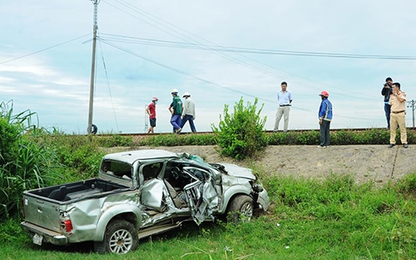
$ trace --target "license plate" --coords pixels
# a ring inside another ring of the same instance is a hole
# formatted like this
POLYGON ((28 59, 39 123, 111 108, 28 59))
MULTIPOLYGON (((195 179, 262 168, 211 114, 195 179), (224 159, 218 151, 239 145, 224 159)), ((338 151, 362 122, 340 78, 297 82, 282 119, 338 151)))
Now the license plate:
POLYGON ((41 244, 42 246, 43 237, 41 235, 35 234, 34 233, 33 239, 33 243, 40 246, 41 244))

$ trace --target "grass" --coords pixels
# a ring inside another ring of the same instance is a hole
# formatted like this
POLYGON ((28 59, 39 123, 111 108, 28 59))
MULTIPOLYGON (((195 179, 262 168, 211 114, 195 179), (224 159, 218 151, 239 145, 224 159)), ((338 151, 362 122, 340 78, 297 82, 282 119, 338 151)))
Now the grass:
POLYGON ((263 170, 256 169, 268 190, 273 203, 267 214, 262 214, 251 222, 236 226, 224 222, 206 223, 198 227, 192 223, 185 224, 181 229, 140 241, 139 249, 126 255, 98 255, 92 252, 92 245, 88 243, 66 247, 58 247, 50 245, 39 247, 32 244, 30 238, 20 230, 19 223, 16 219, 4 223, 0 228, 0 241, 2 245, 0 252, 4 259, 170 259, 416 259, 416 200, 414 194, 416 187, 416 174, 412 174, 397 184, 391 184, 378 189, 370 183, 355 184, 350 176, 333 175, 325 181, 310 179, 296 179, 292 177, 267 177, 263 170))

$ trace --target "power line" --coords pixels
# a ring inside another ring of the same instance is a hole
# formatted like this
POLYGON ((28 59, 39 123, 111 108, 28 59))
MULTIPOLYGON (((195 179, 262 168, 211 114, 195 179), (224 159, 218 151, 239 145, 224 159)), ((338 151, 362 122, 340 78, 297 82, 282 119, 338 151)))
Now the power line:
POLYGON ((100 46, 101 54, 102 58, 103 66, 105 73, 106 77, 107 85, 109 91, 111 103, 113 110, 114 117, 117 130, 118 133, 119 131, 117 117, 116 115, 115 108, 112 95, 110 84, 109 82, 107 69, 106 64, 104 59, 103 48, 102 50, 101 40, 100 42, 100 46))
MULTIPOLYGON (((195 79, 205 83, 211 85, 229 90, 230 91, 241 94, 241 95, 259 99, 260 100, 267 101, 265 102, 275 103, 275 101, 264 98, 259 97, 240 91, 224 86, 220 85, 216 83, 194 75, 162 63, 152 59, 139 54, 110 42, 108 42, 102 39, 99 40, 110 46, 137 57, 144 60, 155 64, 183 75, 194 78, 195 79)), ((358 118, 355 116, 346 116, 338 115, 339 117, 344 118, 363 120, 372 120, 368 118, 358 118)), ((294 107, 295 109, 304 111, 312 113, 316 113, 313 111, 299 107, 294 107)))
MULTIPOLYGON (((168 30, 149 22, 130 13, 114 5, 107 2, 106 3, 120 11, 129 15, 136 19, 137 19, 145 23, 166 33, 180 39, 190 43, 189 41, 197 42, 199 46, 204 46, 199 41, 194 39, 186 34, 190 35, 203 40, 207 42, 213 43, 185 30, 146 12, 132 5, 119 0, 114 0, 117 2, 126 7, 132 11, 140 14, 153 22, 157 24, 161 24, 160 21, 161 21, 165 24, 160 26, 168 28, 168 30), (180 32, 182 31, 187 34, 180 32)), ((258 71, 274 76, 276 76, 275 74, 263 69, 257 67, 253 65, 235 58, 223 53, 218 53, 217 51, 213 51, 206 48, 205 50, 221 56, 226 59, 258 71)), ((241 54, 238 55, 242 56, 241 54)))
POLYGON ((410 104, 409 106, 406 106, 412 109, 412 117, 413 129, 415 126, 415 117, 414 113, 416 108, 415 107, 416 101, 414 100, 410 100, 412 101, 406 102, 410 104))
MULTIPOLYGON (((194 39, 196 38, 209 43, 218 47, 218 45, 191 32, 189 32, 175 25, 143 10, 121 0, 114 0, 130 10, 131 11, 138 13, 143 17, 145 17, 153 22, 147 21, 134 15, 127 11, 107 2, 106 3, 120 11, 125 13, 145 23, 166 33, 175 37, 183 40, 189 43, 189 40, 198 43, 198 45, 202 45, 199 40, 194 39), (168 28, 168 30, 162 28, 154 23, 158 24, 164 27, 168 28), (187 36, 190 35, 191 37, 187 36)), ((332 94, 338 94, 347 97, 358 99, 368 99, 363 97, 358 93, 354 96, 349 95, 354 94, 350 90, 346 91, 343 89, 350 89, 348 88, 334 88, 342 91, 342 94, 332 90, 334 87, 327 84, 308 79, 302 76, 297 75, 293 73, 282 70, 249 57, 245 56, 240 53, 233 53, 250 60, 267 67, 304 80, 318 84, 321 86, 325 86, 331 89, 332 94)), ((262 72, 268 75, 273 76, 281 80, 282 76, 269 71, 258 67, 225 54, 218 51, 211 50, 204 48, 207 50, 223 57, 224 58, 245 66, 258 71, 262 72)), ((311 85, 302 83, 302 85, 320 90, 321 89, 311 85)), ((376 100, 375 98, 372 100, 376 100)))
POLYGON ((17 60, 23 58, 39 53, 62 45, 75 41, 79 39, 87 36, 91 34, 88 34, 90 33, 83 35, 73 39, 63 42, 60 43, 43 49, 30 53, 24 55, 8 60, 1 62, 0 61, 0 65, 3 64, 17 60))
POLYGON ((186 42, 180 42, 163 40, 146 38, 134 37, 111 34, 101 34, 105 40, 110 41, 157 46, 163 47, 192 49, 209 50, 220 52, 243 53, 270 55, 282 55, 293 56, 312 57, 335 58, 369 59, 399 60, 407 60, 411 61, 416 60, 416 57, 412 56, 397 56, 374 54, 376 55, 362 54, 340 53, 321 52, 299 51, 294 51, 270 49, 247 48, 243 47, 222 46, 216 45, 197 44, 186 42))
MULTIPOLYGON (((165 47, 183 48, 192 49, 207 50, 210 48, 218 48, 222 46, 206 45, 197 44, 186 42, 178 42, 161 40, 145 38, 136 37, 102 33, 100 38, 105 41, 127 43, 142 44, 165 47)), ((347 94, 341 94, 334 91, 330 91, 334 94, 338 94, 343 96, 352 98, 357 99, 369 100, 369 98, 361 95, 355 96, 347 94)), ((320 85, 326 85, 321 83, 307 79, 302 77, 288 72, 284 72, 294 76, 305 79, 305 80, 316 83, 320 85)), ((267 71, 259 69, 263 72, 267 74, 275 75, 267 71)), ((259 62, 260 63, 273 69, 275 68, 266 64, 259 62)), ((257 61, 252 59, 253 61, 258 62, 257 61)), ((230 46, 226 48, 231 48, 230 46)), ((375 98, 371 100, 376 100, 375 98)))

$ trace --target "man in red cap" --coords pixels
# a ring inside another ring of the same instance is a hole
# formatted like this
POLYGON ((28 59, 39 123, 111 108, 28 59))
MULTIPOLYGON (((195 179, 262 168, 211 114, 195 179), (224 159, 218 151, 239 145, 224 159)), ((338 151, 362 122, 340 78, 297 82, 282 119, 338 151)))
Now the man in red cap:
POLYGON ((156 127, 156 104, 158 100, 158 98, 157 97, 153 97, 151 102, 146 109, 146 111, 149 116, 150 127, 148 131, 148 133, 154 133, 154 127, 156 127))
POLYGON ((332 103, 328 100, 329 94, 327 91, 322 91, 319 95, 322 99, 318 113, 320 128, 320 146, 321 148, 325 148, 329 146, 330 142, 330 124, 333 116, 332 107, 332 103))

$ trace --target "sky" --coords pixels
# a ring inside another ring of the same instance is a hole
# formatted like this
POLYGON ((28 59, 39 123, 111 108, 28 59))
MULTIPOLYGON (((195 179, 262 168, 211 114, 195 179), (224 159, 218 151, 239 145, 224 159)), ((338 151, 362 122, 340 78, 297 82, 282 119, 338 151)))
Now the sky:
MULTIPOLYGON (((415 1, 409 0, 316 0, 312 1, 296 0, 221 1, 217 0, 170 0, 150 1, 100 0, 97 6, 97 36, 92 118, 100 133, 144 133, 149 124, 145 109, 155 95, 158 99, 156 133, 172 132, 168 107, 172 99, 171 89, 178 89, 180 97, 185 92, 189 92, 196 105, 196 126, 198 131, 211 131, 211 125, 217 126, 227 104, 231 113, 235 104, 241 99, 252 104, 258 99, 258 110, 262 107, 261 116, 266 118, 265 128, 272 131, 278 105, 276 97, 281 81, 286 81, 293 98, 289 121, 289 130, 318 129, 319 94, 323 89, 329 92, 334 112, 331 128, 386 128, 381 91, 386 77, 392 77, 395 82, 399 82, 407 95, 408 104, 406 120, 408 128, 413 126, 413 110, 410 102, 416 99, 416 30, 415 1)), ((36 113, 37 126, 72 134, 86 134, 88 126, 93 39, 94 5, 90 0, 57 1, 44 0, 40 1, 0 1, 0 34, 0 102, 12 104, 14 113, 29 110, 36 113)), ((190 127, 186 125, 183 132, 190 132, 190 127)))

